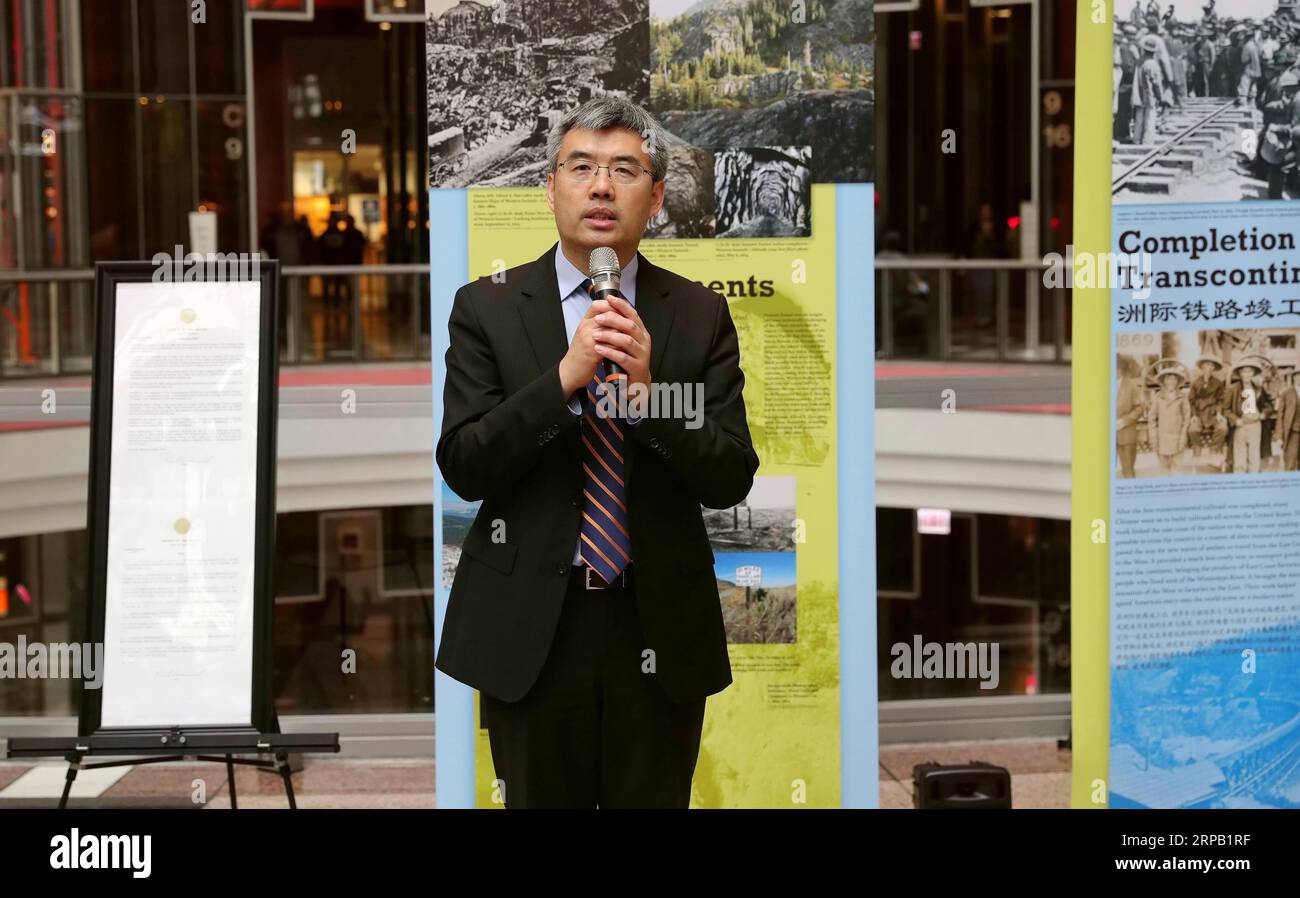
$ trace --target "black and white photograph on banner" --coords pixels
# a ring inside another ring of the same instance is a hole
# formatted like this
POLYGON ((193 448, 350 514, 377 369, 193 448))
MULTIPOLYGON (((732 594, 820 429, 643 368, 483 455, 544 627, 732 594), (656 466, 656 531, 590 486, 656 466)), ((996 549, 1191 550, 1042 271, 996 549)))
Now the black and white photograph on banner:
POLYGON ((546 134, 564 113, 595 96, 618 95, 643 104, 648 97, 649 26, 647 0, 498 0, 489 4, 472 0, 430 0, 426 3, 429 184, 435 188, 478 186, 535 186, 546 182, 546 134))
POLYGON ((1300 141, 1300 13, 1294 3, 1275 0, 1174 0, 1158 4, 1152 0, 1115 0, 1114 7, 1112 192, 1115 204, 1229 202, 1300 197, 1297 151, 1300 141))
POLYGON ((1300 393, 1295 375, 1300 362, 1296 328, 1222 329, 1117 333, 1115 426, 1118 476, 1123 479, 1220 474, 1284 473, 1300 469, 1300 393))
POLYGON ((645 233, 649 237, 707 238, 712 237, 806 237, 811 235, 811 178, 809 165, 810 147, 749 148, 714 151, 681 143, 676 137, 670 137, 671 177, 666 181, 664 206, 650 222, 645 233))
POLYGON ((806 237, 810 235, 810 198, 811 192, 810 147, 766 147, 717 151, 715 155, 714 184, 716 199, 718 237, 806 237))
POLYGON ((649 0, 651 55, 650 107, 670 131, 689 144, 713 149, 813 144, 812 183, 867 182, 873 179, 874 80, 874 0, 653 0, 649 0))
POLYGON ((649 221, 645 234, 645 238, 710 238, 716 236, 715 154, 711 150, 686 144, 670 134, 668 138, 670 159, 669 166, 670 175, 665 181, 664 202, 659 212, 649 221))

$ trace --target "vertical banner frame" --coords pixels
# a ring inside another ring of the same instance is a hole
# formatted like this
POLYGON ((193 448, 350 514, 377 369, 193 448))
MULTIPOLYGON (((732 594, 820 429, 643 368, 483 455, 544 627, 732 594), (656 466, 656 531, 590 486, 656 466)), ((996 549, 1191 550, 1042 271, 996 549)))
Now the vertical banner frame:
MULTIPOLYGON (((875 587, 875 498, 874 429, 875 389, 874 354, 863 354, 862 345, 874 346, 874 184, 840 184, 835 186, 837 325, 836 358, 846 363, 837 365, 837 444, 838 534, 839 622, 840 802, 843 807, 874 808, 879 804, 875 587)), ((468 280, 468 190, 432 189, 429 195, 430 220, 440 225, 430 231, 432 351, 435 442, 439 431, 448 334, 445 326, 456 290, 468 280)), ((438 725, 435 740, 438 808, 475 808, 475 691, 435 669, 434 684, 438 725)), ((442 531, 442 477, 434 460, 434 540, 437 568, 441 569, 442 531)), ((449 595, 440 577, 435 585, 435 638, 441 633, 449 595)))
MULTIPOLYGON (((1096 385, 1108 384, 1111 292, 1104 284, 1072 290, 1072 442, 1071 575, 1072 740, 1073 754, 1071 805, 1076 808, 1106 808, 1108 779, 1110 694, 1109 641, 1109 403, 1105 393, 1098 397, 1096 385), (1098 520, 1105 526, 1106 541, 1093 542, 1098 520)), ((1109 251, 1111 238, 1111 193, 1095 186, 1111 182, 1112 83, 1110 74, 1113 45, 1110 3, 1080 2, 1076 8, 1076 150, 1074 170, 1075 222, 1074 247, 1076 256, 1090 253, 1094 259, 1109 251), (1102 12, 1102 21, 1094 21, 1097 6, 1102 12)))

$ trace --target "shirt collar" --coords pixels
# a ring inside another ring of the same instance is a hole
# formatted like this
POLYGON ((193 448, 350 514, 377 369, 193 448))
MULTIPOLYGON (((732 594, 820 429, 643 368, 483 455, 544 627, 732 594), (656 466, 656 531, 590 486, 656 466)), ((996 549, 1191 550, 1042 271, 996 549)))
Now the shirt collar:
MULTIPOLYGON (((555 250, 555 265, 559 295, 562 301, 571 296, 588 276, 574 265, 561 250, 558 243, 555 250)), ((639 253, 622 269, 620 280, 620 290, 630 303, 635 306, 636 286, 636 277, 639 266, 639 253)))

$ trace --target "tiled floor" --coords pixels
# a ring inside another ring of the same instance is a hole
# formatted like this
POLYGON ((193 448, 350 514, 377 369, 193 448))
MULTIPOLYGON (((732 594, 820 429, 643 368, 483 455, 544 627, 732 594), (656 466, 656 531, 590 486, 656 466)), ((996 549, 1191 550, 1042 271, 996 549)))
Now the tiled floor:
MULTIPOLYGON (((1012 796, 1014 808, 1065 808, 1069 806, 1071 752, 1057 748, 1055 740, 1007 740, 997 741, 935 743, 883 746, 880 752, 880 807, 889 809, 912 808, 912 767, 920 762, 956 763, 983 761, 1007 767, 1012 777, 1012 796)), ((301 808, 405 808, 428 809, 435 807, 433 761, 417 760, 307 758, 303 769, 292 776, 296 798, 301 808)), ((113 807, 230 808, 230 795, 221 764, 173 763, 82 772, 72 796, 74 806, 113 807)), ((0 763, 0 807, 54 806, 61 791, 66 767, 61 763, 40 764, 0 763)), ((236 769, 236 788, 240 808, 285 808, 287 804, 279 776, 244 766, 236 769)))
POLYGON ((1019 809, 1042 808, 1068 808, 1070 804, 1071 753, 1069 749, 1058 749, 1055 739, 1037 740, 1000 740, 894 745, 882 746, 880 753, 880 808, 913 808, 912 787, 912 772, 914 765, 928 762, 955 764, 973 761, 984 762, 1006 767, 1011 775, 1012 806, 1019 809))
MULTIPOLYGON (((300 808, 434 808, 434 765, 432 761, 371 759, 353 760, 307 758, 303 769, 293 775, 294 794, 300 808)), ((172 763, 82 772, 74 788, 72 805, 88 807, 117 807, 230 808, 230 796, 223 764, 172 763)), ((55 806, 62 789, 66 764, 0 764, 0 807, 55 806)), ((236 791, 240 808, 286 808, 287 804, 282 781, 277 774, 246 766, 236 767, 236 791)))

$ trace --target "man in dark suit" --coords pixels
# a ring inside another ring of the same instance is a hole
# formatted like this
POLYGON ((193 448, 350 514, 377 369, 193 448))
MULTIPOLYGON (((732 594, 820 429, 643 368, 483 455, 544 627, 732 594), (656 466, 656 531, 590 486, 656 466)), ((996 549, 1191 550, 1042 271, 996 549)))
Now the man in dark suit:
POLYGON ((620 98, 598 98, 568 113, 548 140, 547 192, 560 240, 535 261, 460 288, 450 316, 442 431, 435 453, 442 475, 458 496, 483 503, 463 545, 438 648, 437 669, 480 690, 498 784, 507 807, 687 807, 701 737, 705 700, 732 682, 712 552, 700 507, 729 508, 747 497, 759 464, 747 426, 737 335, 725 298, 647 261, 637 250, 648 221, 662 208, 669 153, 661 127, 645 110, 620 98), (604 401, 610 361, 626 371, 627 393, 671 385, 702 398, 702 414, 651 406, 615 418, 604 401), (622 297, 592 299, 586 277, 590 252, 600 246, 613 248, 622 269, 622 297))

